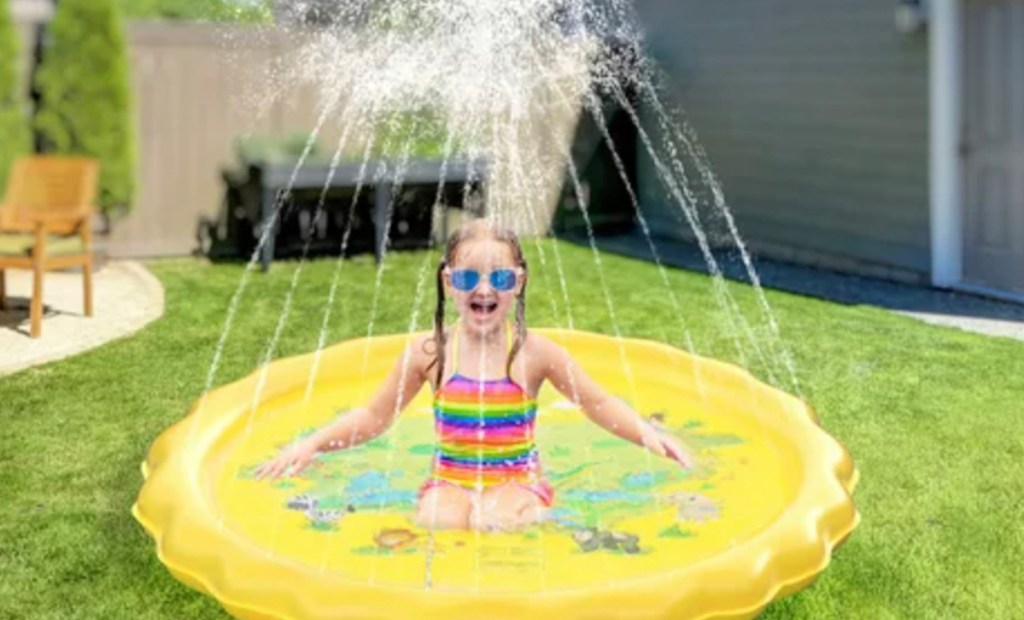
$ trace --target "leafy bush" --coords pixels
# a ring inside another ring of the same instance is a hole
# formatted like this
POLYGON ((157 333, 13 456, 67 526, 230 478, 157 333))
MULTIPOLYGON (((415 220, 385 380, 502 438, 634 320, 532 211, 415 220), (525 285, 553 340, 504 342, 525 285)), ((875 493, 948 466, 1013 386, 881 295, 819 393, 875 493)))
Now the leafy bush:
POLYGON ((136 151, 126 42, 118 12, 112 0, 61 0, 51 25, 36 83, 41 99, 35 122, 44 152, 96 157, 102 164, 99 204, 105 214, 110 215, 113 209, 129 209, 135 190, 135 165, 136 151))
POLYGON ((8 4, 5 0, 0 0, 0 198, 2 198, 11 164, 15 158, 29 151, 30 141, 29 125, 25 116, 18 68, 19 46, 18 35, 10 15, 8 4))
MULTIPOLYGON (((293 161, 298 160, 313 137, 307 133, 295 133, 285 137, 255 136, 236 139, 234 143, 235 152, 240 162, 246 165, 260 163, 268 163, 286 161, 293 161)), ((320 143, 312 141, 307 159, 313 161, 325 158, 320 143)))
MULTIPOLYGON (((384 115, 374 126, 374 141, 370 154, 371 158, 400 159, 406 156, 406 150, 410 159, 427 159, 440 160, 444 158, 449 129, 444 119, 437 111, 427 108, 421 108, 392 112, 384 115)), ((323 163, 332 159, 333 151, 326 148, 309 133, 295 133, 285 136, 251 136, 235 140, 235 152, 241 164, 292 162, 298 160, 308 144, 312 141, 306 161, 323 163)), ((355 140, 342 153, 342 160, 361 160, 364 155, 364 145, 355 140)), ((456 135, 451 141, 449 157, 459 157, 464 155, 464 147, 456 135)))
POLYGON ((272 21, 272 0, 117 0, 117 4, 125 17, 142 19, 151 18, 222 22, 266 23, 272 21))
MULTIPOLYGON (((395 112, 385 116, 376 128, 376 140, 373 154, 379 157, 401 157, 407 149, 409 157, 415 159, 444 159, 448 139, 449 128, 444 118, 437 111, 426 107, 395 112)), ((452 140, 450 156, 458 155, 463 148, 456 135, 452 140)))

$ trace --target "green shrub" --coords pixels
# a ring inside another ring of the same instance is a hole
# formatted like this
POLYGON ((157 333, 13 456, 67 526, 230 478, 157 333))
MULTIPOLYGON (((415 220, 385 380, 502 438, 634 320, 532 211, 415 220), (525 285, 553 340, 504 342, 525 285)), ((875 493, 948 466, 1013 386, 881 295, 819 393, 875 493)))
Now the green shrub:
POLYGON ((6 0, 0 0, 0 198, 2 198, 11 164, 15 158, 28 152, 30 144, 30 133, 24 107, 18 67, 19 51, 18 33, 14 26, 6 0))
POLYGON ((261 135, 238 138, 234 141, 234 149, 239 162, 247 166, 252 164, 286 162, 298 160, 312 140, 307 160, 314 161, 329 159, 330 154, 325 155, 319 142, 315 141, 310 133, 295 133, 282 137, 261 135))
POLYGON ((117 0, 118 5, 125 17, 141 19, 156 18, 203 21, 229 22, 267 23, 272 20, 271 0, 117 0))
MULTIPOLYGON (((407 149, 409 157, 413 159, 444 159, 449 129, 445 119, 439 112, 427 107, 412 109, 389 113, 376 125, 376 138, 374 146, 374 155, 380 157, 402 157, 407 149)), ((457 135, 452 140, 450 156, 458 156, 463 149, 457 135)))
POLYGON ((108 217, 115 210, 130 209, 135 189, 135 164, 136 150, 126 42, 118 12, 112 0, 61 0, 50 27, 41 65, 37 74, 36 85, 41 98, 35 124, 45 153, 92 156, 99 159, 102 165, 99 204, 108 217))

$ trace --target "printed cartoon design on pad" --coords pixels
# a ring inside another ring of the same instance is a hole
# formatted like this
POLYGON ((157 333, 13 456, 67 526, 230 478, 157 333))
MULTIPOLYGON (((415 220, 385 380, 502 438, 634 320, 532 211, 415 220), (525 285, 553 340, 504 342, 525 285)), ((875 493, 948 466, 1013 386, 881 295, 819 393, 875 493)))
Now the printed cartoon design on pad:
POLYGON ((412 546, 419 538, 419 535, 408 529, 403 529, 386 529, 382 530, 375 535, 374 540, 380 548, 391 550, 397 550, 412 546))
POLYGON ((678 505, 677 519, 682 522, 694 522, 701 523, 718 519, 720 514, 719 506, 708 497, 697 493, 684 493, 671 495, 668 500, 678 505))
POLYGON ((286 504, 286 509, 303 513, 308 519, 310 528, 320 531, 334 531, 346 513, 355 512, 355 508, 349 504, 345 510, 335 509, 318 509, 321 504, 316 497, 306 494, 301 494, 288 500, 286 504))
MULTIPOLYGON (((665 544, 680 544, 700 536, 699 527, 722 518, 722 502, 707 494, 715 490, 711 480, 720 473, 715 454, 744 443, 736 436, 703 432, 702 425, 691 420, 672 427, 670 414, 657 412, 644 417, 701 450, 702 466, 689 473, 674 467, 648 467, 644 459, 627 459, 633 446, 582 425, 554 426, 537 439, 548 476, 560 497, 544 521, 517 535, 522 544, 534 544, 548 536, 568 536, 577 552, 631 556, 645 553, 665 544), (617 524, 629 518, 661 511, 666 515, 663 525, 650 538, 617 524)), ((397 556, 425 552, 426 531, 412 523, 417 479, 426 472, 433 449, 427 420, 408 420, 402 434, 388 443, 380 440, 347 451, 321 454, 319 467, 309 468, 298 477, 303 492, 289 496, 284 505, 289 510, 305 514, 309 530, 331 534, 345 526, 346 513, 365 512, 398 516, 405 525, 383 526, 361 539, 349 552, 359 555, 397 556), (392 470, 387 474, 374 468, 381 450, 394 450, 392 470)), ((554 401, 549 405, 540 402, 538 415, 575 413, 565 402, 554 401)), ((450 542, 451 549, 463 548, 465 540, 450 542)))
POLYGON ((593 528, 573 532, 573 538, 583 552, 591 552, 601 549, 633 555, 641 552, 639 545, 639 537, 635 535, 621 532, 603 531, 593 528))

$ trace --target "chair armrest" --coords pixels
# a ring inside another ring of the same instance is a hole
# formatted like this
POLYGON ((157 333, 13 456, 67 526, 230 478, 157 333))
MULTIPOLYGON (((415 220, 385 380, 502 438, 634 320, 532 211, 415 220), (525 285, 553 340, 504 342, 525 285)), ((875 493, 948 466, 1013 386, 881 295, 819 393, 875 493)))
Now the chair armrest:
POLYGON ((81 230, 90 228, 92 212, 90 208, 80 208, 75 211, 56 214, 44 213, 19 212, 10 205, 0 205, 0 231, 30 233, 37 232, 40 228, 46 233, 60 231, 60 234, 79 234, 81 230))
POLYGON ((47 214, 25 214, 18 218, 25 222, 31 223, 35 225, 41 224, 47 226, 57 223, 73 223, 80 226, 82 222, 89 220, 89 211, 72 214, 53 215, 47 214))
POLYGON ((28 213, 19 213, 17 218, 9 218, 0 226, 0 230, 10 231, 33 232, 41 227, 48 232, 54 232, 61 229, 61 234, 76 234, 79 229, 91 222, 90 212, 73 213, 56 215, 28 213))

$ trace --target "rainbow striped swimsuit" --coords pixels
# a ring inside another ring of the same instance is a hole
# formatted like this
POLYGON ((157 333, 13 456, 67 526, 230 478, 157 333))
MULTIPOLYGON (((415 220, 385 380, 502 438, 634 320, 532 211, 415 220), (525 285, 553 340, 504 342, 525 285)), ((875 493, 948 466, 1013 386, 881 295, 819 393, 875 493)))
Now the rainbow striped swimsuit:
MULTIPOLYGON (((470 491, 481 490, 503 483, 518 484, 535 493, 549 507, 554 497, 553 489, 542 476, 534 435, 537 406, 521 386, 509 377, 493 380, 477 380, 458 374, 457 353, 452 364, 456 372, 435 394, 434 411, 437 442, 432 477, 421 488, 421 493, 438 485, 454 485, 470 491)), ((453 351, 457 351, 458 341, 453 342, 453 351)))

